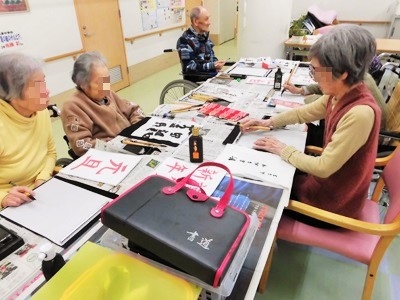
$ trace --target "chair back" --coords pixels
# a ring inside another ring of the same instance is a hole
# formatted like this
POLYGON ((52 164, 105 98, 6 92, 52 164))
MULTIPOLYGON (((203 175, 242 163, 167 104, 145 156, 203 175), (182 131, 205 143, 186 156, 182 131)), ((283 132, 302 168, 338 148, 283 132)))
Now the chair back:
POLYGON ((389 65, 385 64, 383 67, 383 74, 379 83, 378 87, 382 94, 386 103, 389 101, 393 94, 394 90, 396 87, 399 81, 399 67, 393 66, 392 68, 392 63, 388 63, 389 65))
POLYGON ((384 223, 392 223, 397 219, 400 228, 400 186, 399 182, 400 174, 400 152, 399 147, 397 147, 393 156, 388 163, 384 169, 382 175, 384 181, 388 192, 389 198, 389 205, 384 219, 384 223))
POLYGON ((388 102, 387 103, 387 109, 388 113, 386 123, 386 130, 391 131, 400 131, 400 80, 396 85, 390 98, 388 102))

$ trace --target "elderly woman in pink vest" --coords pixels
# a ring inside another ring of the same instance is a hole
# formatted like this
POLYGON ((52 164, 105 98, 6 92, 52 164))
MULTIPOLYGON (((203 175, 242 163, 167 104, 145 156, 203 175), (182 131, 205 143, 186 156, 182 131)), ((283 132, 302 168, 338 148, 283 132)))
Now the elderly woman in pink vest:
MULTIPOLYGON (((376 51, 376 44, 375 39, 370 32, 357 25, 344 24, 336 26, 318 40, 311 48, 309 53, 310 65, 310 73, 318 84, 324 95, 316 101, 305 106, 282 113, 267 120, 247 119, 242 122, 244 132, 251 130, 250 126, 257 125, 272 127, 278 127, 296 123, 307 123, 322 119, 326 119, 322 155, 317 157, 308 155, 295 149, 270 136, 266 136, 256 141, 253 147, 257 149, 265 150, 278 155, 284 160, 296 167, 298 171, 295 176, 292 189, 292 197, 297 200, 322 209, 346 216, 357 218, 361 201, 365 201, 368 191, 376 156, 381 114, 380 109, 363 81, 363 77, 376 51)), ((293 212, 285 211, 285 214, 310 225, 328 228, 332 225, 293 212)))

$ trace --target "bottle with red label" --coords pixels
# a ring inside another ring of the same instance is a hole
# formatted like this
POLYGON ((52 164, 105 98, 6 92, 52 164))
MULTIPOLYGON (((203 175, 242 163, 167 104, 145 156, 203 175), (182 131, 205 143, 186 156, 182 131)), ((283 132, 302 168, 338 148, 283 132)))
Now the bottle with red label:
POLYGON ((196 163, 204 162, 203 161, 203 142, 202 137, 200 134, 200 128, 198 127, 193 127, 192 130, 192 134, 189 139, 189 149, 190 161, 196 163))

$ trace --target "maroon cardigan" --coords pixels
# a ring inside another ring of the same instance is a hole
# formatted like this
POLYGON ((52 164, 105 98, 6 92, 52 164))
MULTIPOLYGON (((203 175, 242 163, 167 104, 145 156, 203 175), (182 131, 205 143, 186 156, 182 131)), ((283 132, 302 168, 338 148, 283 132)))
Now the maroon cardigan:
POLYGON ((297 200, 322 209, 346 216, 357 218, 361 206, 361 202, 365 201, 368 191, 376 157, 379 133, 381 114, 380 109, 373 98, 365 84, 361 84, 348 92, 336 105, 335 109, 332 111, 332 96, 328 101, 327 107, 324 137, 324 147, 329 143, 338 123, 345 114, 353 107, 359 105, 368 105, 374 110, 375 116, 374 125, 366 142, 340 169, 327 178, 321 178, 308 174, 295 176, 292 193, 297 200))

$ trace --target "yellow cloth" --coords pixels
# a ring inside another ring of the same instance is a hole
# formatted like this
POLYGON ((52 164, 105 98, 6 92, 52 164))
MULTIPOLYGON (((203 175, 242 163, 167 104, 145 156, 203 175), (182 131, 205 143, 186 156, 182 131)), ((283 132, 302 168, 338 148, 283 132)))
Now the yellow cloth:
POLYGON ((18 185, 26 186, 33 188, 36 180, 46 180, 50 178, 55 166, 56 152, 49 112, 46 110, 35 113, 32 117, 28 118, 21 115, 7 102, 0 99, 0 202, 6 196, 11 187, 9 182, 12 181, 18 185))
POLYGON ((86 242, 79 250, 56 274, 52 279, 43 286, 37 293, 32 296, 32 300, 51 300, 55 299, 66 300, 86 299, 95 300, 113 299, 124 300, 146 300, 150 299, 177 300, 195 300, 199 298, 201 288, 178 277, 148 264, 140 260, 133 254, 119 253, 90 242, 86 242))

